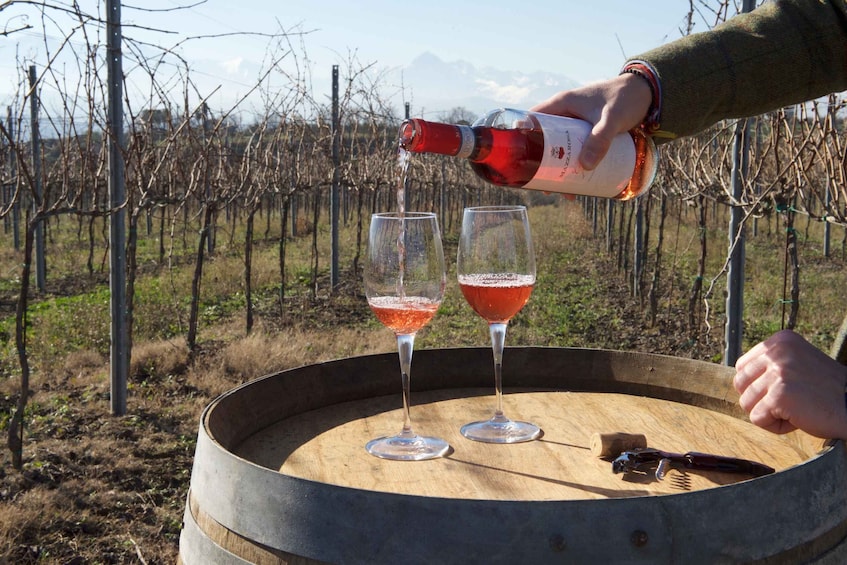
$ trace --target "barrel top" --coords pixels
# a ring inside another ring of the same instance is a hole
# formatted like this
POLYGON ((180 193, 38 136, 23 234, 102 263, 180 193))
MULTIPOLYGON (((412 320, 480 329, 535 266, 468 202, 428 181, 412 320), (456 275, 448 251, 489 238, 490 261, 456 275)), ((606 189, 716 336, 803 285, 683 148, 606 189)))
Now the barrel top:
POLYGON ((610 462, 593 456, 588 447, 592 433, 620 431, 645 434, 650 447, 677 452, 696 451, 756 460, 780 470, 802 463, 816 454, 821 441, 804 435, 777 436, 732 416, 689 404, 629 394, 538 390, 514 391, 504 396, 504 410, 510 418, 535 422, 545 430, 541 440, 519 444, 493 445, 466 440, 458 429, 465 422, 491 417, 494 405, 493 390, 470 388, 415 392, 411 412, 414 430, 420 434, 440 436, 449 442, 454 451, 443 459, 421 462, 397 462, 378 459, 365 452, 364 445, 370 438, 397 433, 402 423, 399 394, 332 405, 285 418, 249 437, 234 450, 237 456, 290 476, 362 490, 437 497, 495 500, 568 500, 630 497, 678 493, 711 488, 752 478, 748 476, 714 472, 672 470, 665 481, 658 481, 651 472, 613 475, 610 462), (673 480, 675 474, 687 476, 685 481, 673 480))
POLYGON ((806 562, 836 545, 847 533, 847 503, 843 486, 847 470, 844 442, 825 442, 799 431, 779 436, 753 426, 739 407, 731 368, 705 362, 639 353, 566 348, 508 347, 504 355, 505 411, 511 418, 533 421, 545 430, 542 439, 524 444, 492 445, 464 440, 458 429, 468 421, 488 418, 495 408, 490 347, 415 351, 412 370, 412 422, 417 433, 444 437, 454 449, 446 458, 420 462, 385 461, 367 454, 364 444, 372 438, 397 433, 403 423, 397 353, 353 357, 300 367, 251 381, 218 397, 203 411, 188 498, 196 503, 185 511, 215 537, 206 546, 233 551, 232 539, 248 542, 250 551, 235 552, 251 563, 254 549, 272 553, 272 562, 324 563, 349 562, 352 555, 369 564, 398 562, 449 563, 475 555, 479 562, 591 562, 672 563, 752 562, 773 557, 776 562, 806 562), (778 470, 760 478, 688 470, 689 490, 678 490, 670 478, 659 482, 652 473, 614 475, 609 462, 591 455, 593 433, 625 432, 645 435, 649 446, 673 452, 698 451, 759 461, 778 470), (389 535, 385 532, 427 532, 423 535, 389 535))

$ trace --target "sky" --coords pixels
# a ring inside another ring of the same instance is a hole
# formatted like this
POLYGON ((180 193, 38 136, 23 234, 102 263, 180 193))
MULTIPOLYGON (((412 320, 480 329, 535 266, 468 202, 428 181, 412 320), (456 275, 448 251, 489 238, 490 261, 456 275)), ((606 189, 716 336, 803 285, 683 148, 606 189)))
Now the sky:
MULTIPOLYGON (((325 65, 344 61, 349 50, 357 50, 360 60, 387 66, 405 66, 420 53, 428 51, 447 61, 461 59, 479 67, 489 66, 507 70, 557 70, 581 82, 605 77, 619 69, 625 53, 632 55, 679 36, 689 7, 689 0, 539 0, 532 2, 513 0, 489 0, 484 3, 458 0, 428 0, 424 2, 406 2, 395 0, 287 0, 283 1, 241 0, 234 11, 232 2, 211 1, 186 11, 179 18, 181 30, 198 32, 229 31, 276 31, 277 24, 286 30, 298 26, 312 31, 306 40, 310 57, 325 65)), ((234 54, 230 47, 223 43, 203 46, 224 56, 234 54)), ((239 42, 244 47, 261 48, 262 40, 239 42)))
MULTIPOLYGON (((266 56, 271 39, 264 35, 224 35, 245 33, 274 34, 281 30, 305 33, 294 38, 298 52, 305 53, 312 75, 329 78, 333 63, 345 68, 352 55, 360 65, 380 69, 402 68, 427 51, 446 62, 463 61, 479 68, 489 67, 505 71, 545 71, 564 75, 582 84, 616 75, 626 57, 632 56, 681 36, 690 6, 689 0, 537 0, 533 2, 514 0, 489 0, 483 3, 466 0, 429 0, 420 3, 395 0, 133 0, 123 3, 121 18, 125 26, 123 35, 161 46, 171 46, 192 65, 197 64, 211 83, 219 83, 223 92, 244 91, 266 56), (217 36, 183 42, 191 36, 217 36)), ((27 5, 12 6, 0 12, 0 20, 7 31, 29 23, 33 29, 0 37, 0 104, 8 104, 12 85, 21 80, 21 67, 44 64, 42 18, 27 5)), ((47 13, 48 40, 55 45, 73 24, 67 17, 47 13)), ((694 16, 694 30, 704 30, 713 24, 714 15, 702 12, 694 16)), ((93 13, 105 13, 105 0, 78 0, 81 6, 93 13)), ((85 40, 77 32, 71 42, 81 46, 85 40)))

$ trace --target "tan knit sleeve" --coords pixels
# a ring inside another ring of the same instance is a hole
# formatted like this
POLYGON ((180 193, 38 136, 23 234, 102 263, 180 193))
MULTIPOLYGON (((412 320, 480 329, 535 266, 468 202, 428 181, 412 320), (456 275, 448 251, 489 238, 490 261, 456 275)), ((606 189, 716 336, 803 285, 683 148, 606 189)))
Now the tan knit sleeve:
POLYGON ((847 89, 847 0, 773 0, 749 13, 739 15, 711 31, 693 34, 633 58, 648 62, 656 71, 662 86, 662 110, 659 119, 662 132, 672 138, 696 133, 723 119, 749 116, 847 89))

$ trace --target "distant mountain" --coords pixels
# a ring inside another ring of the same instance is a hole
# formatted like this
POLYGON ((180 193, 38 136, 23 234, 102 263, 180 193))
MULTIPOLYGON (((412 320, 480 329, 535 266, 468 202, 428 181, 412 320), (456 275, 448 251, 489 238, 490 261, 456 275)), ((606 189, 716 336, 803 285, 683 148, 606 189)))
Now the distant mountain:
POLYGON ((407 66, 397 70, 407 90, 407 99, 411 102, 413 114, 430 116, 449 112, 452 108, 463 107, 478 115, 497 107, 527 108, 559 91, 577 86, 577 82, 563 75, 546 72, 527 73, 520 71, 508 71, 487 67, 479 69, 464 60, 445 62, 432 53, 427 52, 418 56, 407 66))
MULTIPOLYGON (((378 69, 381 74, 380 82, 398 117, 403 115, 403 101, 411 102, 411 114, 432 119, 442 118, 452 110, 460 106, 476 116, 498 107, 527 108, 559 91, 577 86, 577 82, 563 75, 547 72, 508 71, 489 67, 479 68, 463 60, 447 62, 427 52, 417 56, 408 66, 378 69)), ((214 92, 208 103, 214 108, 226 109, 252 88, 256 79, 265 72, 258 62, 234 55, 230 60, 197 59, 192 61, 193 83, 204 96, 214 92)), ((280 82, 272 74, 268 80, 267 94, 254 93, 240 105, 246 116, 253 112, 261 115, 268 96, 285 95, 273 86, 280 82)), ((310 75, 312 92, 320 103, 329 103, 331 94, 331 76, 327 69, 312 69, 310 75)))

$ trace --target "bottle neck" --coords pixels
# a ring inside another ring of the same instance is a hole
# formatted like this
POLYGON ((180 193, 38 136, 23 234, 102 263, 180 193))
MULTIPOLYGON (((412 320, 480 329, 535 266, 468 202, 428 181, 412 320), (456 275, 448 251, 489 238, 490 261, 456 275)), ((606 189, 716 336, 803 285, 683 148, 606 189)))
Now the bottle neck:
POLYGON ((470 126, 439 123, 416 119, 410 119, 402 123, 400 130, 400 147, 408 151, 421 153, 423 152, 440 154, 466 158, 472 154, 476 144, 474 132, 470 126))

